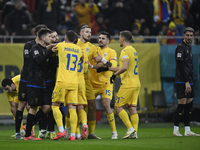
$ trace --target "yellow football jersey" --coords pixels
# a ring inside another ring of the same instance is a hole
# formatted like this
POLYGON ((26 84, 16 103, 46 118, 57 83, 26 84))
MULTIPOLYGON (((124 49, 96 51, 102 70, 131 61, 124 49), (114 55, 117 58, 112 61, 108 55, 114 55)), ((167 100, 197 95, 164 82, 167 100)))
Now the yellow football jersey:
POLYGON ((119 67, 121 68, 123 65, 123 61, 129 61, 129 67, 124 73, 120 74, 121 80, 121 82, 123 86, 128 88, 129 87, 139 87, 141 86, 140 83, 138 71, 138 57, 137 52, 132 46, 128 46, 124 48, 121 52, 119 59, 119 67))
POLYGON ((78 85, 78 74, 77 72, 78 64, 82 55, 82 49, 78 46, 72 43, 65 43, 63 42, 56 45, 58 51, 59 63, 57 78, 56 82, 56 86, 66 89, 77 89, 78 85))
MULTIPOLYGON (((110 77, 112 76, 113 72, 109 71, 105 71, 98 73, 97 73, 96 69, 90 69, 90 80, 92 84, 93 87, 96 88, 94 87, 98 88, 102 86, 108 86, 106 85, 110 84, 110 77)), ((100 55, 108 61, 110 62, 113 61, 112 63, 112 67, 116 67, 117 65, 117 56, 116 51, 108 47, 104 49, 101 49, 99 46, 97 49, 100 55)), ((96 64, 94 60, 92 60, 91 63, 93 65, 95 65, 96 64)))
POLYGON ((78 83, 85 84, 84 76, 85 68, 86 70, 85 65, 86 64, 88 64, 88 57, 86 51, 83 49, 82 48, 82 52, 84 59, 83 57, 83 61, 82 59, 78 64, 78 70, 77 68, 78 76, 78 83))
POLYGON ((16 86, 16 91, 14 91, 11 93, 6 93, 6 95, 8 99, 9 102, 12 102, 16 96, 17 97, 18 97, 19 87, 20 79, 20 75, 16 75, 18 76, 14 76, 12 79, 13 82, 16 86))

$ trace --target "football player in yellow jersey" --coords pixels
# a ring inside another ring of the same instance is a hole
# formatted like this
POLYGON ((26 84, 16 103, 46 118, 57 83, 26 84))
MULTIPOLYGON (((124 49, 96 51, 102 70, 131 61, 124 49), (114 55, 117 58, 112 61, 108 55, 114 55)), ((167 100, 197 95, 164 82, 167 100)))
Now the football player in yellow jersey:
MULTIPOLYGON (((20 79, 20 75, 16 75, 18 76, 14 76, 12 79, 8 78, 3 79, 1 84, 2 84, 3 89, 6 91, 6 95, 10 104, 11 108, 11 112, 13 115, 14 121, 15 119, 15 117, 19 101, 18 98, 18 92, 20 79)), ((21 122, 21 124, 20 133, 24 135, 25 133, 25 131, 23 129, 23 122, 21 122)), ((18 139, 23 139, 20 134, 19 138, 17 136, 14 138, 18 139)))
POLYGON ((66 33, 65 38, 65 42, 64 42, 57 44, 55 48, 58 50, 59 64, 59 66, 57 76, 56 83, 52 96, 52 106, 53 114, 59 130, 56 137, 52 140, 57 140, 62 137, 66 136, 66 134, 63 125, 62 119, 62 115, 59 109, 60 103, 64 103, 68 106, 70 117, 71 133, 69 137, 69 140, 75 140, 75 134, 77 126, 77 119, 78 119, 76 111, 76 107, 78 103, 78 78, 77 67, 79 62, 82 55, 82 49, 78 46, 72 43, 77 40, 77 35, 74 31, 70 30, 66 33))
MULTIPOLYGON (((118 139, 118 135, 116 129, 115 120, 114 115, 111 109, 110 104, 112 99, 113 93, 113 84, 110 84, 110 76, 112 75, 112 71, 108 71, 108 67, 102 67, 97 69, 90 69, 90 75, 91 73, 90 80, 94 89, 95 97, 96 97, 100 94, 101 94, 102 102, 102 104, 107 115, 107 118, 111 128, 112 132, 112 139, 118 139)), ((99 46, 97 49, 102 58, 106 59, 108 62, 112 63, 112 67, 117 67, 117 56, 116 51, 108 47, 107 44, 109 44, 110 40, 110 34, 106 32, 101 32, 99 38, 98 43, 99 41, 99 46)), ((93 68, 97 68, 96 67, 94 59, 90 62, 93 66, 93 68)))
MULTIPOLYGON (((94 134, 96 121, 96 111, 95 96, 92 85, 91 86, 90 79, 90 74, 87 73, 85 74, 84 75, 86 90, 86 96, 88 104, 88 120, 89 132, 88 139, 102 139, 100 138, 94 134)), ((88 57, 88 61, 91 62, 92 58, 97 56, 97 50, 95 46, 89 42, 91 37, 91 28, 87 25, 82 25, 80 29, 80 39, 78 40, 77 45, 81 47, 87 53, 88 57)))
POLYGON ((116 76, 120 74, 122 84, 116 96, 115 109, 118 114, 120 118, 126 126, 128 130, 123 138, 123 139, 127 139, 130 138, 134 139, 138 138, 137 135, 137 131, 138 127, 139 119, 137 112, 137 101, 140 89, 140 83, 138 71, 138 60, 137 51, 131 46, 130 42, 132 38, 132 36, 131 32, 127 31, 121 31, 120 34, 119 38, 120 46, 124 48, 123 49, 119 58, 119 67, 109 67, 109 70, 115 72, 110 79, 110 82, 113 83, 116 77, 116 76), (126 112, 123 108, 124 105, 127 105, 130 115, 131 120, 130 121, 128 115, 126 112))

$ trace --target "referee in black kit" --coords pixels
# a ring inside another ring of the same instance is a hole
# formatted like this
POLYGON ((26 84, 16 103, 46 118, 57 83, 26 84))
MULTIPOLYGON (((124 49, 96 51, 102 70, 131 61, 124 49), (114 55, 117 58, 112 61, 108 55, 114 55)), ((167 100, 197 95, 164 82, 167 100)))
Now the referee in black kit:
POLYGON ((193 72, 193 58, 191 44, 194 37, 194 31, 195 30, 190 27, 186 27, 184 30, 183 40, 177 47, 175 53, 176 66, 175 85, 177 93, 178 101, 178 106, 175 112, 174 123, 174 128, 173 135, 176 136, 182 136, 179 132, 179 123, 180 123, 183 111, 184 111, 184 119, 185 131, 184 136, 200 136, 200 135, 195 133, 190 130, 190 120, 191 112, 193 104, 194 93, 193 72))

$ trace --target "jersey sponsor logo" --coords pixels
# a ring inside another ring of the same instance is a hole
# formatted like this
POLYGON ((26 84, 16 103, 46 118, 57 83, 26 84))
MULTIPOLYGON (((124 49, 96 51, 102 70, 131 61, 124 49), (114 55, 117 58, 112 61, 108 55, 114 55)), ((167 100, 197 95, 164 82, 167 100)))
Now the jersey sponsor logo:
POLYGON ((25 49, 24 52, 24 54, 29 54, 29 53, 28 49, 25 49))
POLYGON ((34 51, 34 55, 36 55, 40 53, 38 52, 40 51, 36 50, 34 51))
POLYGON ((129 57, 126 55, 121 57, 123 58, 122 59, 129 57))
POLYGON ((86 47, 86 52, 89 52, 90 50, 90 48, 86 47))
POLYGON ((182 56, 182 54, 181 53, 177 53, 177 57, 181 58, 182 56))
POLYGON ((103 57, 106 57, 107 55, 107 53, 105 53, 104 52, 103 57))

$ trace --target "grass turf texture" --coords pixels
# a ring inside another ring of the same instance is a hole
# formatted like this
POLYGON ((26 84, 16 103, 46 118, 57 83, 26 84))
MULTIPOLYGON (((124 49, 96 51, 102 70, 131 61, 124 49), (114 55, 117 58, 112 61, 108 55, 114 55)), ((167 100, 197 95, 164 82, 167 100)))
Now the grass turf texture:
MULTIPOLYGON (((139 130, 138 135, 139 139, 125 139, 127 140, 120 139, 126 134, 126 127, 122 124, 117 124, 117 128, 119 139, 117 140, 111 140, 111 132, 109 124, 97 124, 95 134, 102 138, 102 140, 87 140, 89 139, 78 141, 68 141, 65 139, 60 139, 56 141, 51 140, 47 139, 42 139, 42 141, 31 141, 17 140, 10 136, 15 133, 13 125, 9 125, 5 126, 1 125, 0 128, 0 149, 3 150, 59 150, 63 149, 74 150, 116 150, 126 150, 130 149, 139 150, 168 150, 166 149, 175 150, 200 150, 200 137, 176 137, 172 136, 173 128, 173 123, 150 123, 146 124, 142 123, 139 126, 139 130)), ((196 133, 200 133, 200 126, 195 125, 191 125, 192 131, 196 133)), ((181 123, 180 128, 180 133, 184 135, 184 127, 181 123)), ((38 127, 36 124, 35 133, 37 137, 38 134, 38 127)))

